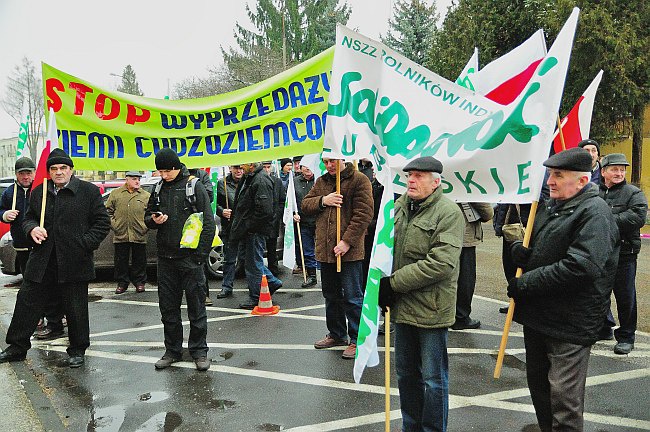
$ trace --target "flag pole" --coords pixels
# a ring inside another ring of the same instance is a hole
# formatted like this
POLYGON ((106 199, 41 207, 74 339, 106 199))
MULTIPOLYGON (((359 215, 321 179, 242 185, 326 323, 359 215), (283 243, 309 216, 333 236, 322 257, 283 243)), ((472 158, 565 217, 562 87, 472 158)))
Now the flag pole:
POLYGON ((299 244, 301 254, 301 259, 303 274, 303 279, 306 284, 307 281, 306 271, 305 264, 305 260, 303 246, 301 235, 300 227, 300 223, 296 222, 298 234, 299 244))
POLYGON ((222 167, 223 172, 224 184, 225 199, 226 209, 229 209, 228 197, 227 180, 225 167, 222 167))
POLYGON ((11 210, 16 210, 16 199, 17 193, 18 183, 15 179, 14 181, 14 191, 12 199, 12 205, 11 210))
POLYGON ((46 177, 43 181, 42 185, 43 189, 42 201, 40 219, 40 227, 44 229, 45 210, 46 206, 47 190, 47 179, 46 177))
MULTIPOLYGON (((341 242, 341 208, 340 206, 336 208, 337 238, 337 245, 341 242)), ((340 184, 341 180, 340 163, 340 159, 336 159, 336 193, 340 195, 341 191, 341 186, 340 184)), ((337 254, 337 272, 341 273, 341 256, 337 254)))
POLYGON ((561 120, 558 112, 557 118, 557 122, 560 139, 562 150, 562 151, 566 150, 566 147, 562 129, 561 120))
POLYGON ((390 432, 390 391, 391 387, 390 382, 390 371, 391 373, 390 364, 390 308, 387 308, 384 319, 385 339, 385 432, 390 432))

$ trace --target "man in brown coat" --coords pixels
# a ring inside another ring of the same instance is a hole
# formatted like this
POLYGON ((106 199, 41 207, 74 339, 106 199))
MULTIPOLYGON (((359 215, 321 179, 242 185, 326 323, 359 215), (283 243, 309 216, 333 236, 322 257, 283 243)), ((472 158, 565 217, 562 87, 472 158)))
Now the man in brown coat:
MULTIPOLYGON (((327 336, 314 344, 316 349, 330 348, 337 346, 348 346, 341 356, 346 359, 354 359, 363 298, 361 283, 363 279, 364 236, 373 215, 373 201, 371 184, 367 177, 356 170, 349 162, 341 172, 341 194, 336 194, 336 181, 337 159, 322 158, 328 172, 316 180, 314 186, 302 201, 302 212, 306 215, 316 215, 316 259, 320 262, 322 288, 326 310, 326 322, 329 332, 327 336), (337 243, 337 223, 336 218, 337 208, 341 208, 341 219, 340 223, 341 241, 337 243), (337 256, 341 257, 341 272, 337 272, 337 256)), ((342 168, 344 160, 339 160, 342 168)))

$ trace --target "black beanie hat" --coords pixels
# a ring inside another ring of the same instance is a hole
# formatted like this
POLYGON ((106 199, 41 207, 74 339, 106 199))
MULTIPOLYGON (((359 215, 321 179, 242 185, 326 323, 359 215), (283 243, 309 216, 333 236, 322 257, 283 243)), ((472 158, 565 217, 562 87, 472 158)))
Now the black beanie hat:
POLYGON ((292 160, 289 158, 284 158, 280 160, 280 167, 281 169, 284 168, 285 165, 288 164, 292 163, 292 160))
POLYGON ((595 147, 596 147, 598 155, 600 156, 600 146, 598 142, 592 139, 585 139, 578 143, 578 147, 583 148, 587 145, 592 145, 595 147))
POLYGON ((63 164, 70 166, 71 168, 75 166, 74 165, 72 159, 63 150, 59 148, 55 148, 55 149, 51 151, 47 159, 46 164, 48 171, 52 165, 63 164))
POLYGON ((162 148, 156 155, 155 160, 156 170, 172 170, 181 168, 181 164, 180 160, 178 156, 174 151, 169 148, 162 148))

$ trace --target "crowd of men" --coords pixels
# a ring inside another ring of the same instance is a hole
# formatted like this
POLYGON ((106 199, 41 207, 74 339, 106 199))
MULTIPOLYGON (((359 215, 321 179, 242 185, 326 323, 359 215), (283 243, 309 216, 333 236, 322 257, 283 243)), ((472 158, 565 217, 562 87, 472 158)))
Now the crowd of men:
MULTIPOLYGON (((116 295, 124 293, 132 283, 138 293, 146 289, 145 235, 148 229, 156 229, 158 264, 158 296, 166 350, 154 367, 163 370, 182 358, 181 300, 185 296, 190 327, 188 349, 199 371, 209 370, 206 303, 210 304, 205 271, 215 232, 212 186, 204 172, 188 169, 173 150, 161 149, 154 159, 161 180, 152 193, 142 190, 139 172, 127 171, 125 184, 111 193, 105 205, 97 187, 73 176, 73 161, 59 148, 50 153, 47 164, 51 180, 31 190, 35 166, 26 157, 15 162, 16 182, 1 195, 0 218, 10 226, 23 279, 0 362, 24 360, 40 319, 54 323, 49 336, 61 337, 63 315, 68 323, 70 367, 80 367, 89 344, 88 282, 94 278, 93 253, 110 230, 114 231, 116 295), (184 244, 190 233, 187 222, 198 214, 203 223, 194 245, 184 244)), ((503 240, 503 263, 508 295, 516 301, 514 319, 523 325, 528 385, 541 431, 582 430, 587 366, 591 347, 597 340, 617 338, 614 353, 627 354, 633 351, 637 317, 635 280, 637 256, 641 248, 640 232, 647 215, 647 201, 641 190, 625 181, 627 161, 623 153, 600 157, 600 147, 595 140, 584 140, 578 147, 553 155, 544 162, 547 173, 529 244, 503 240), (612 291, 616 297, 619 327, 612 333, 615 322, 609 306, 612 291), (516 268, 523 268, 522 277, 515 277, 516 268)), ((294 175, 297 211, 292 217, 301 240, 292 274, 305 274, 304 288, 316 286, 318 269, 325 306, 327 335, 313 344, 317 350, 343 346, 342 358, 354 360, 368 266, 382 190, 374 176, 372 162, 364 158, 357 166, 340 159, 322 158, 327 172, 318 178, 299 158, 281 160, 278 174, 273 173, 271 161, 229 166, 230 173, 216 184, 216 216, 220 218, 225 257, 222 285, 216 299, 231 297, 238 267, 244 269, 249 296, 239 307, 248 310, 258 305, 262 277, 266 277, 271 295, 283 286, 276 249, 290 176, 294 175), (340 216, 340 237, 336 227, 337 212, 340 216), (337 171, 340 175, 340 190, 336 184, 337 171)), ((528 224, 530 206, 499 204, 494 210, 489 203, 452 203, 441 191, 443 164, 431 156, 414 159, 404 167, 408 179, 406 192, 395 201, 395 232, 393 273, 380 280, 379 303, 395 324, 395 355, 404 431, 445 431, 449 406, 448 329, 477 329, 482 323, 470 316, 476 277, 476 247, 483 239, 482 224, 493 219, 498 237, 506 223, 528 224)))

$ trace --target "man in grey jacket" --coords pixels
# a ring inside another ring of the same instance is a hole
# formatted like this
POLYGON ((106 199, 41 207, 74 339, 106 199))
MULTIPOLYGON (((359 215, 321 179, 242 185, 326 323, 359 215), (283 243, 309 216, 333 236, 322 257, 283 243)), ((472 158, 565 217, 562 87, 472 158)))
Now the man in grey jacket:
POLYGON ((404 431, 446 431, 449 405, 447 342, 448 327, 454 323, 456 306, 456 286, 459 273, 459 260, 463 238, 464 220, 459 207, 443 195, 440 185, 443 167, 441 162, 431 156, 414 159, 403 168, 408 174, 408 190, 395 204, 395 228, 393 274, 380 280, 379 304, 384 309, 392 305, 391 320, 396 323, 395 340, 396 367, 404 431))

